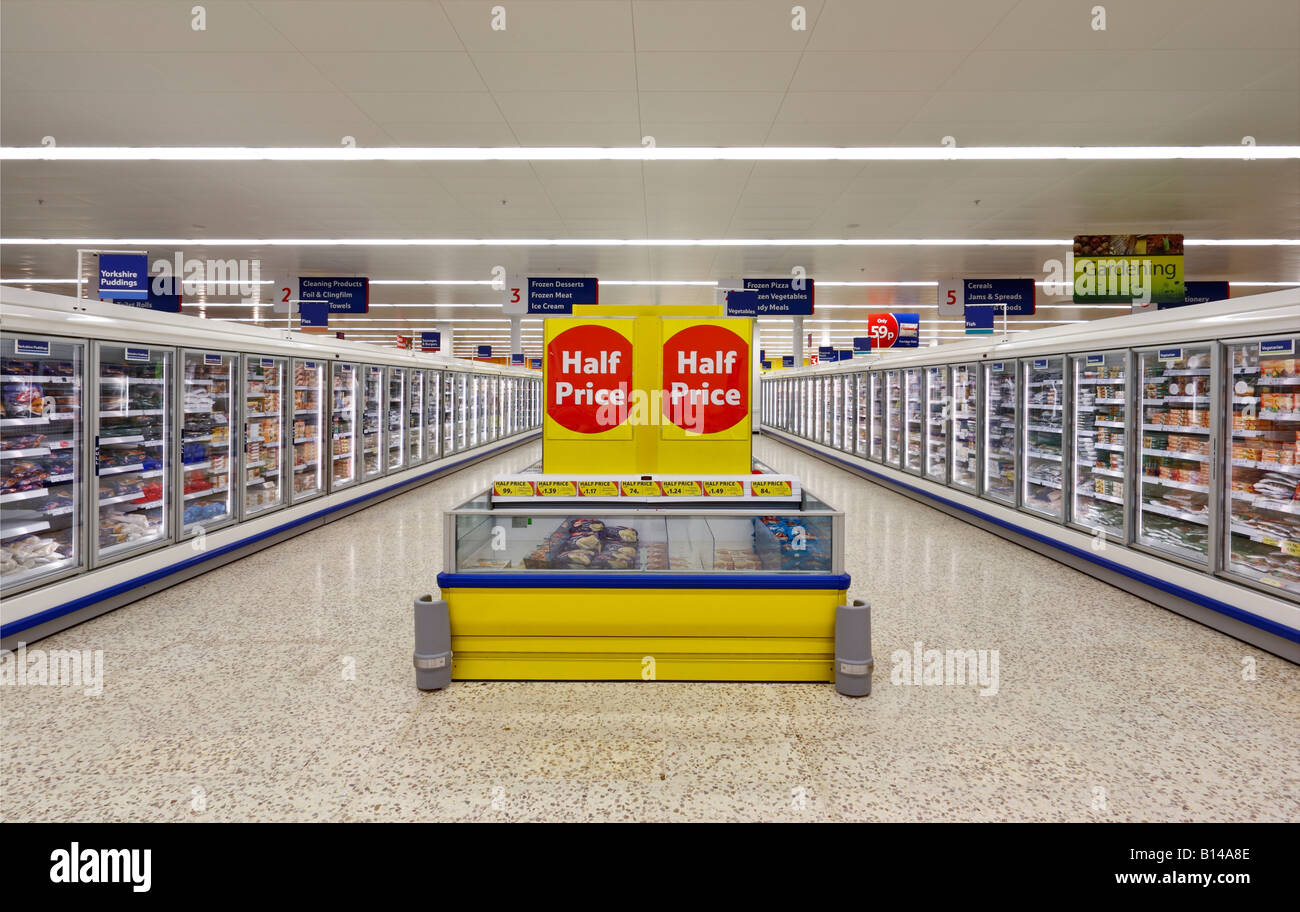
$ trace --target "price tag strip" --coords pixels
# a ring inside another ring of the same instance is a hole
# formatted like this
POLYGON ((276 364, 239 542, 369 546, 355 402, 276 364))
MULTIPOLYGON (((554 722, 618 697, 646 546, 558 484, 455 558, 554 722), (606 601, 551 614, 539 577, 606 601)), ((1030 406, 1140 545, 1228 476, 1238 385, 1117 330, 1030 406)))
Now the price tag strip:
POLYGON ((493 482, 490 495, 493 503, 543 502, 564 500, 612 503, 721 502, 754 503, 801 500, 802 490, 798 477, 789 475, 708 476, 652 475, 631 477, 619 475, 570 476, 522 474, 496 477, 493 482))

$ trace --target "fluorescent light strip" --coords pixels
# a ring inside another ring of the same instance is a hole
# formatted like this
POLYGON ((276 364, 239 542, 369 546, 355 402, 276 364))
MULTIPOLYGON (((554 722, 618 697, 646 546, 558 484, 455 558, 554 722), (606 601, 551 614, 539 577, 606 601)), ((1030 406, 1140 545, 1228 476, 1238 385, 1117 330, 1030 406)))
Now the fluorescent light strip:
POLYGON ((1225 146, 1015 146, 964 147, 934 146, 912 147, 751 147, 474 147, 452 148, 414 147, 102 147, 49 146, 0 148, 0 160, 99 161, 318 161, 337 162, 396 161, 419 162, 450 161, 963 161, 1069 160, 1074 161, 1151 160, 1278 160, 1300 158, 1300 146, 1229 145, 1225 146))
MULTIPOLYGON (((0 238, 0 245, 94 247, 114 246, 245 247, 249 246, 356 247, 678 247, 972 247, 1051 247, 1072 246, 1073 239, 977 238, 595 238, 0 238)), ((1184 246, 1222 246, 1235 247, 1300 246, 1300 238, 1246 238, 1242 239, 1184 239, 1184 246)))

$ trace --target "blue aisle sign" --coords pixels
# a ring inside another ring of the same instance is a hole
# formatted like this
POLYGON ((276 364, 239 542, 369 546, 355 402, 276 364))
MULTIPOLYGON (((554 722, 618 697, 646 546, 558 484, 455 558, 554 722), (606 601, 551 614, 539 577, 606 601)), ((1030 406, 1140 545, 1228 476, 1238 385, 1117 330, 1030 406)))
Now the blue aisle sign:
POLYGON ((871 349, 871 341, 870 337, 853 337, 853 350, 855 354, 863 354, 870 353, 871 349))
POLYGON ((1007 316, 1030 315, 1035 314, 1035 286, 1033 278, 1009 278, 1007 279, 963 279, 964 303, 967 308, 973 307, 1005 305, 1007 316))
POLYGON ((317 328, 323 329, 328 328, 329 314, 329 301, 317 300, 319 301, 305 301, 300 304, 299 312, 300 320, 300 328, 304 329, 317 328))
POLYGON ((538 370, 542 369, 542 358, 529 358, 529 367, 538 370))
POLYGON ((523 353, 511 353, 511 366, 523 366, 525 362, 523 353))
POLYGON ((99 258, 99 298, 106 300, 126 300, 147 301, 149 291, 148 260, 147 254, 126 254, 100 253, 99 258))
POLYGON ((833 362, 837 360, 837 354, 833 346, 819 346, 818 352, 819 362, 824 363, 833 362))
POLYGON ((162 282, 150 282, 148 287, 146 300, 125 300, 118 302, 128 306, 160 312, 181 313, 181 295, 177 293, 159 293, 155 288, 156 284, 166 288, 173 288, 179 285, 179 281, 170 280, 162 282))
POLYGON ((848 361, 853 359, 854 352, 851 348, 837 351, 837 361, 848 361))
POLYGON ((1214 301, 1227 300, 1230 296, 1230 283, 1226 281, 1185 281, 1184 287, 1185 291, 1183 303, 1158 303, 1158 309, 1163 310, 1177 307, 1214 301))
POLYGON ((805 278, 801 279, 786 278, 772 279, 755 279, 747 278, 743 280, 744 289, 758 291, 755 308, 756 314, 812 315, 814 306, 814 280, 805 278))
POLYGON ((981 306, 975 307, 967 306, 965 310, 965 334, 993 334, 994 315, 997 309, 991 306, 981 306))
POLYGON ((489 344, 480 344, 477 348, 477 358, 480 360, 490 360, 492 356, 492 346, 489 344))
POLYGON ((514 303, 518 303, 520 295, 526 296, 526 311, 530 314, 556 315, 571 314, 574 305, 598 305, 599 283, 596 277, 527 277, 524 288, 511 288, 510 293, 514 303))
POLYGON ((369 305, 368 277, 299 277, 298 300, 302 302, 317 301, 328 302, 330 313, 368 313, 369 305))
POLYGON ((758 315, 759 291, 732 289, 725 292, 726 304, 726 315, 738 317, 753 317, 758 315))
POLYGON ((782 356, 782 368, 790 368, 794 367, 794 356, 782 356))
POLYGON ((420 333, 421 352, 440 352, 441 346, 441 331, 424 331, 420 333))
POLYGON ((772 360, 761 359, 761 369, 769 372, 772 368, 772 360))

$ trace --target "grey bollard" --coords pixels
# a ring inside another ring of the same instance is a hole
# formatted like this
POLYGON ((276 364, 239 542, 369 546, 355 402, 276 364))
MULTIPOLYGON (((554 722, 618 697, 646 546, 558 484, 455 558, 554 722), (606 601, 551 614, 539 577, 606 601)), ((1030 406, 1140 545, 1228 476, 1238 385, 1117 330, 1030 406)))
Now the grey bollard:
POLYGON ((871 647, 870 606, 866 601, 854 600, 851 605, 837 606, 835 630, 835 686, 838 693, 855 697, 868 696, 871 692, 871 680, 874 664, 871 647))
POLYGON ((449 614, 449 606, 445 600, 435 601, 430 594, 415 599, 414 606, 415 646, 413 659, 416 672, 416 686, 424 691, 448 688, 451 682, 452 660, 449 614))

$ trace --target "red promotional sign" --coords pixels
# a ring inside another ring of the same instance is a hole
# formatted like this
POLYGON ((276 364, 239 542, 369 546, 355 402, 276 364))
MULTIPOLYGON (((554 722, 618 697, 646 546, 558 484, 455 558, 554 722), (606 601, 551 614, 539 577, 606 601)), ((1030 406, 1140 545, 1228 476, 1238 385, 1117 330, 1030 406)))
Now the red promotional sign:
POLYGON ((663 345, 663 416, 679 427, 701 434, 716 433, 732 427, 743 420, 749 412, 748 375, 750 368, 749 347, 744 339, 724 327, 704 324, 686 328, 671 336, 663 345))
POLYGON ((893 347, 899 336, 899 326, 895 315, 891 313, 869 313, 867 319, 868 335, 874 348, 888 348, 893 347))
POLYGON ((556 335, 547 346, 547 373, 546 409, 549 417, 565 428, 578 433, 593 434, 608 430, 625 420, 633 381, 633 354, 631 341, 611 328, 597 324, 572 327, 556 335), (611 411, 618 416, 618 420, 610 421, 611 411))

